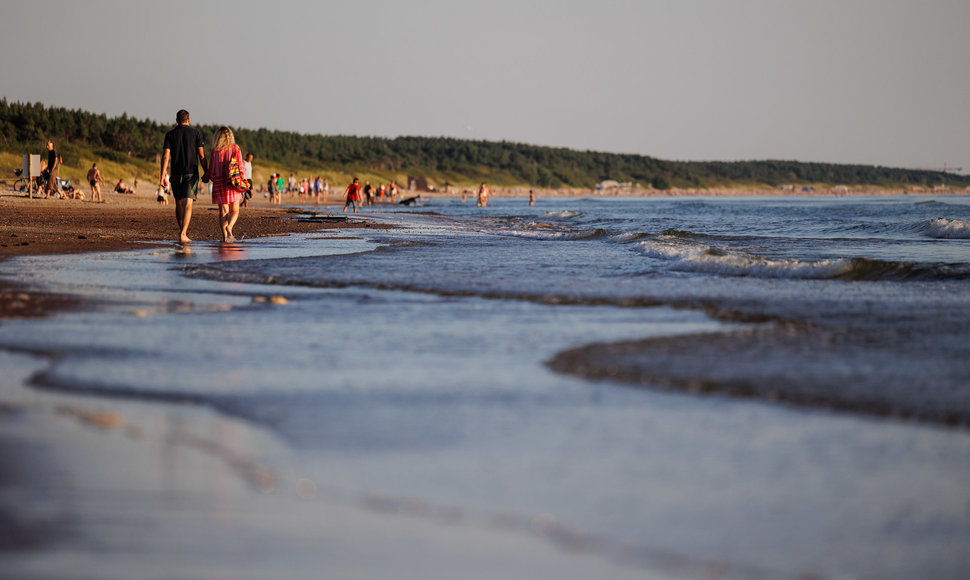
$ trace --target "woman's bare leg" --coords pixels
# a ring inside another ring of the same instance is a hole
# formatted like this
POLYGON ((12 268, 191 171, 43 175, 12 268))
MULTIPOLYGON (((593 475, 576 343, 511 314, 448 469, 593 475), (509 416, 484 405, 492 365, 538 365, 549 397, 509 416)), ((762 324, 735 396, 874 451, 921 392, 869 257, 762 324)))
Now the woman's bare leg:
POLYGON ((227 223, 227 241, 234 242, 235 240, 232 230, 239 216, 239 201, 235 201, 228 205, 227 212, 228 210, 227 223))

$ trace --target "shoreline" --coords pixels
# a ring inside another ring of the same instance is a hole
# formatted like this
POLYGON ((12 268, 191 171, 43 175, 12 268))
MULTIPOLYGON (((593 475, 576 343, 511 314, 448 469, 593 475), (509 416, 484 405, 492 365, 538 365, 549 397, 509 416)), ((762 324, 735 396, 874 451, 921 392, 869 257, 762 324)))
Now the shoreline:
MULTIPOLYGON (((20 256, 39 255, 64 255, 92 252, 113 252, 176 244, 177 231, 173 204, 158 206, 153 195, 122 195, 108 192, 104 194, 107 204, 80 200, 30 199, 20 194, 0 194, 0 261, 20 256)), ((304 210, 286 206, 271 206, 263 200, 253 199, 248 208, 242 208, 237 228, 240 240, 312 232, 329 229, 388 227, 344 215, 323 219, 297 219, 313 212, 328 213, 326 205, 317 210, 304 210)), ((43 317, 49 312, 78 307, 80 302, 75 298, 41 292, 9 279, 0 279, 0 319, 8 317, 43 317)), ((196 242, 218 241, 218 210, 200 195, 193 208, 190 234, 196 242)))
MULTIPOLYGON (((105 310, 111 324, 101 324, 98 295, 89 291, 80 315, 37 306, 38 315, 54 314, 52 321, 4 320, 8 347, 0 353, 0 447, 9 476, 0 480, 0 566, 20 578, 129 578, 133 577, 262 578, 281 574, 293 578, 315 578, 322 564, 336 577, 637 577, 703 575, 715 560, 723 574, 738 578, 829 576, 826 565, 699 549, 647 535, 629 537, 588 526, 583 518, 540 502, 482 503, 435 492, 436 487, 367 487, 368 479, 344 478, 342 472, 367 464, 367 448, 350 447, 322 462, 300 444, 300 413, 287 430, 272 420, 272 398, 251 400, 250 413, 234 404, 234 397, 246 398, 246 385, 265 382, 252 358, 267 344, 284 344, 292 336, 311 342, 313 365, 332 386, 359 380, 364 389, 358 397, 306 399, 313 420, 323 425, 316 440, 340 439, 343 428, 362 438, 407 433, 396 427, 416 426, 394 413, 436 419, 447 406, 428 416, 396 401, 409 390, 396 379, 372 393, 366 366, 333 364, 330 357, 347 351, 337 341, 355 344, 401 310, 380 300, 340 320, 332 314, 361 305, 361 296, 326 292, 335 310, 293 297, 289 306, 277 307, 249 302, 266 289, 230 289, 215 309, 158 307, 158 312, 105 310), (227 394, 229 405, 191 394, 218 382, 226 369, 211 363, 210 353, 242 362, 240 380, 227 394), (59 390, 57 378, 79 360, 94 361, 81 389, 59 390), (152 376, 168 377, 178 396, 131 396, 127 384, 153 386, 152 376), (175 331, 194 337, 157 367, 155 346, 175 331), (271 327, 239 322, 269 315, 286 331, 274 334, 271 327), (225 344, 209 336, 213 320, 231 331, 225 344), (175 365, 187 360, 191 373, 175 374, 175 365), (92 328, 91 346, 80 336, 92 328), (382 419, 366 429, 367 418, 382 419)), ((639 411, 648 413, 628 424, 663 424, 669 412, 714 417, 733 425, 756 424, 758 434, 812 435, 824 447, 849 440, 854 453, 817 464, 823 468, 842 465, 848 457, 868 458, 865 440, 876 435, 892 439, 889 449, 905 451, 942 440, 956 457, 967 457, 965 433, 922 423, 900 424, 825 412, 792 413, 760 405, 722 405, 718 397, 690 398, 659 392, 639 411)), ((6 275, 16 279, 21 267, 52 272, 32 279, 70 281, 50 288, 74 290, 76 278, 58 278, 57 269, 105 273, 128 260, 123 254, 29 257, 6 263, 6 275)), ((522 411, 538 427, 517 433, 539 453, 550 440, 528 436, 563 421, 560 407, 532 414, 522 411), (546 412, 556 422, 542 423, 546 412)), ((131 289, 177 288, 185 273, 139 251, 166 280, 122 284, 131 289)), ((827 496, 793 477, 786 500, 808 509, 797 498, 827 496)), ((597 408, 607 402, 625 408, 627 389, 597 392, 597 408)), ((780 445, 765 452, 772 465, 778 465, 801 447, 780 445)), ((698 518, 704 514, 673 502, 670 507, 642 508, 649 517, 671 508, 698 518)), ((406 336, 433 352, 435 347, 411 325, 406 336)), ((657 467, 682 465, 674 442, 671 458, 657 458, 657 467)), ((587 384, 573 418, 585 423, 587 384)), ((749 434, 739 433, 735 450, 751 451, 749 434)), ((803 514, 808 528, 818 531, 828 524, 803 514)), ((942 460, 933 474, 962 473, 942 460)), ((194 260, 221 247, 203 241, 194 260)), ((630 432, 619 429, 605 440, 628 441, 630 432)), ((427 262, 404 259, 397 262, 420 271, 427 262)), ((937 513, 929 508, 909 518, 916 523, 937 513)), ((304 380, 284 381, 283 390, 298 391, 304 380)), ((192 282, 178 292, 204 291, 210 288, 192 282)), ((320 238, 354 238, 359 232, 331 233, 320 238)), ((176 253, 181 249, 170 243, 152 256, 176 253)), ((731 459, 709 472, 731 474, 731 459)), ((706 448, 686 446, 702 464, 706 448)), ((468 447, 460 456, 443 453, 438 459, 462 462, 468 447)), ((676 418, 665 431, 682 440, 676 418)), ((94 290, 115 279, 92 276, 94 290)), ((367 211, 355 223, 339 227, 367 227, 367 211)), ((274 208, 275 220, 285 224, 289 213, 274 208)), ((477 410, 482 399, 472 391, 467 402, 477 410)), ((888 496, 904 508, 909 500, 904 494, 888 496)), ((160 211, 158 220, 171 227, 170 211, 160 211)), ((686 431, 687 436, 705 442, 706 433, 686 431)), ((362 269, 387 267, 390 261, 361 265, 362 269)), ((297 357, 277 366, 276 371, 305 359, 297 357)), ((338 252, 354 241, 334 240, 338 252)), ((332 271, 346 270, 347 261, 336 261, 332 271)), ((413 456, 415 468, 434 466, 413 456)), ((575 343, 596 345, 585 333, 575 343)), ((184 295, 172 296, 172 305, 181 306, 184 295)), ((143 249, 145 241, 121 239, 143 249)), ((507 414, 504 402, 490 410, 507 414)), ((448 304, 427 304, 428 313, 448 304)), ((739 471, 734 484, 748 485, 739 471)), ((446 422, 438 436, 452 434, 446 422)), ((272 239, 251 246, 275 246, 272 239)), ((606 339, 617 340, 611 325, 606 339)))
MULTIPOLYGON (((109 193, 105 195, 107 203, 97 203, 83 200, 29 199, 21 195, 0 195, 0 259, 19 255, 66 254, 85 252, 115 251, 147 247, 146 243, 163 244, 176 243, 177 230, 173 203, 161 206, 157 204, 153 195, 126 195, 109 193)), ((287 206, 272 206, 261 200, 250 200, 250 207, 242 208, 237 226, 240 236, 254 238, 293 233, 306 233, 322 229, 347 227, 346 215, 332 222, 291 219, 310 212, 287 206)), ((219 240, 218 209, 200 197, 194 204, 189 233, 195 242, 219 240)), ((354 227, 372 227, 358 222, 354 227)), ((327 211, 328 206, 320 206, 320 211, 327 211)))
MULTIPOLYGON (((321 557, 335 576, 421 578, 457 575, 470 578, 585 578, 606 575, 612 578, 649 578, 670 564, 650 553, 623 546, 599 545, 542 514, 477 513, 447 503, 370 493, 366 489, 334 488, 302 471, 297 455, 279 437, 261 426, 202 403, 118 397, 94 391, 67 392, 45 386, 42 377, 61 356, 57 351, 0 349, 0 456, 7 467, 0 481, 0 567, 20 578, 227 578, 265 578, 283 573, 290 578, 318 578, 321 557)), ((66 220, 57 212, 72 201, 52 200, 20 212, 49 217, 28 246, 9 246, 0 261, 14 256, 127 250, 172 243, 155 233, 175 229, 170 212, 139 208, 137 204, 86 204, 77 213, 96 221, 66 220), (79 245, 72 237, 76 227, 103 227, 104 235, 79 245), (133 231, 127 222, 150 224, 153 229, 133 231)), ((0 325, 11 318, 46 317, 90 303, 88 299, 42 293, 15 281, 0 281, 0 325)), ((245 213, 236 228, 251 238, 330 229, 388 227, 356 218, 333 223, 287 219, 303 210, 264 208, 249 212, 261 218, 258 227, 244 228, 245 213)), ((676 565, 699 568, 704 565, 683 554, 676 565)))
MULTIPOLYGON (((126 250, 144 247, 148 244, 177 243, 173 204, 161 205, 156 203, 154 194, 128 195, 104 192, 107 203, 96 203, 84 200, 30 199, 23 194, 5 190, 0 192, 0 260, 13 256, 126 250)), ((838 197, 968 195, 968 191, 911 191, 896 189, 862 188, 839 192, 829 190, 795 191, 756 189, 683 189, 659 190, 639 188, 618 188, 598 191, 585 189, 535 189, 537 201, 547 198, 591 197, 602 198, 625 197, 661 198, 679 197, 838 197)), ((368 214, 342 214, 333 221, 286 219, 315 212, 335 213, 342 209, 341 202, 333 198, 309 211, 296 207, 313 205, 295 198, 286 198, 285 205, 270 205, 257 191, 247 208, 240 208, 239 234, 248 238, 311 232, 316 230, 346 227, 351 223, 356 227, 378 227, 358 220, 368 214)), ((219 237, 217 208, 205 200, 208 194, 201 194, 194 204, 190 232, 194 241, 217 241, 219 237)), ((419 192, 405 191, 400 198, 420 196, 430 199, 461 199, 461 192, 419 192)), ((491 198, 521 199, 528 196, 528 189, 496 188, 491 198)), ((469 203, 475 199, 470 191, 467 197, 469 203)))

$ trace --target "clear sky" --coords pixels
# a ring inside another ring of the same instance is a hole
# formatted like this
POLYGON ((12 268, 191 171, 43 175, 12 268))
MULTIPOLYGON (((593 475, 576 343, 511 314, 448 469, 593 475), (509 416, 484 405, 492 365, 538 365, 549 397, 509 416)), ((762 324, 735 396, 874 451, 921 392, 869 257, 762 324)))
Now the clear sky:
POLYGON ((197 123, 327 134, 450 136, 649 155, 665 159, 696 160, 786 159, 927 168, 970 167, 970 1, 966 0, 463 0, 277 0, 224 2, 0 0, 2 15, 0 97, 174 123, 176 110, 187 108, 197 123))

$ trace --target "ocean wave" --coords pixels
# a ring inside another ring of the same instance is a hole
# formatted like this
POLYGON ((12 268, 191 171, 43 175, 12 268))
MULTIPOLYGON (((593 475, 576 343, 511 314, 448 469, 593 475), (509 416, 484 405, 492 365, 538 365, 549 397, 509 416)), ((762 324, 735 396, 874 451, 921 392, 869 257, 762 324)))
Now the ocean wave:
POLYGON ((772 259, 760 256, 736 252, 729 252, 710 246, 687 246, 654 241, 646 241, 639 244, 639 251, 648 257, 674 262, 674 269, 683 271, 732 276, 747 276, 763 278, 786 278, 821 279, 837 277, 845 273, 849 266, 848 261, 840 259, 811 262, 791 259, 772 259))
POLYGON ((708 238, 709 236, 685 230, 671 229, 666 229, 657 234, 653 234, 640 231, 631 231, 620 234, 610 236, 611 241, 619 243, 627 243, 639 241, 648 238, 656 238, 660 239, 667 238, 687 239, 696 238, 708 238))
POLYGON ((703 237, 703 234, 697 234, 693 232, 686 230, 680 230, 671 228, 663 230, 659 235, 663 237, 684 238, 703 237))
POLYGON ((940 239, 970 239, 970 222, 960 220, 941 218, 935 218, 925 225, 924 234, 929 237, 940 239))
POLYGON ((545 216, 564 219, 569 219, 579 217, 583 215, 582 212, 567 210, 560 211, 551 211, 545 212, 545 216))
POLYGON ((891 281, 963 279, 970 278, 970 267, 966 264, 922 264, 861 258, 840 258, 817 260, 801 260, 786 258, 772 258, 739 252, 732 252, 710 246, 688 246, 657 241, 639 242, 639 251, 647 257, 672 262, 672 270, 738 277, 803 279, 824 279, 854 281, 891 281))
POLYGON ((651 234, 639 231, 633 231, 611 236, 610 240, 619 243, 628 243, 641 240, 648 237, 651 237, 651 234))
POLYGON ((573 229, 556 227, 540 222, 534 223, 523 225, 524 229, 512 228, 499 232, 503 235, 530 239, 555 241, 559 240, 566 241, 587 240, 602 237, 608 235, 606 231, 600 228, 588 229, 573 229))

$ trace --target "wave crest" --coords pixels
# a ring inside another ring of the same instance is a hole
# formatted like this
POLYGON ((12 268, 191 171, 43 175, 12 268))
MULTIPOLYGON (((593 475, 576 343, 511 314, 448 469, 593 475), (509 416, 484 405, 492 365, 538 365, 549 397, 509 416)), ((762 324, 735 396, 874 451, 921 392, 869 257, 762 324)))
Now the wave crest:
POLYGON ((970 239, 970 222, 954 219, 936 218, 931 220, 926 226, 924 230, 925 235, 933 238, 942 239, 970 239))
POLYGON ((837 277, 845 273, 849 267, 848 261, 841 259, 812 262, 789 259, 774 259, 737 252, 729 252, 712 246, 684 246, 652 241, 646 241, 639 244, 639 250, 645 255, 652 258, 675 262, 674 269, 701 273, 731 276, 748 276, 766 278, 787 278, 820 279, 837 277))
POLYGON ((548 211, 543 215, 550 217, 565 219, 575 218, 583 215, 582 212, 575 211, 569 210, 564 210, 560 211, 548 211))
POLYGON ((638 243, 639 251, 647 257, 673 262, 672 270, 738 277, 803 279, 823 279, 853 281, 884 281, 966 279, 970 278, 970 266, 963 264, 921 264, 897 261, 889 261, 866 258, 837 258, 812 261, 781 258, 771 258, 739 252, 733 252, 710 246, 686 246, 655 241, 646 241, 638 243))
POLYGON ((564 241, 585 240, 597 238, 608 235, 606 231, 600 228, 588 229, 577 229, 563 228, 540 222, 533 222, 522 227, 525 229, 511 228, 500 232, 501 234, 510 236, 537 240, 554 241, 564 241))

